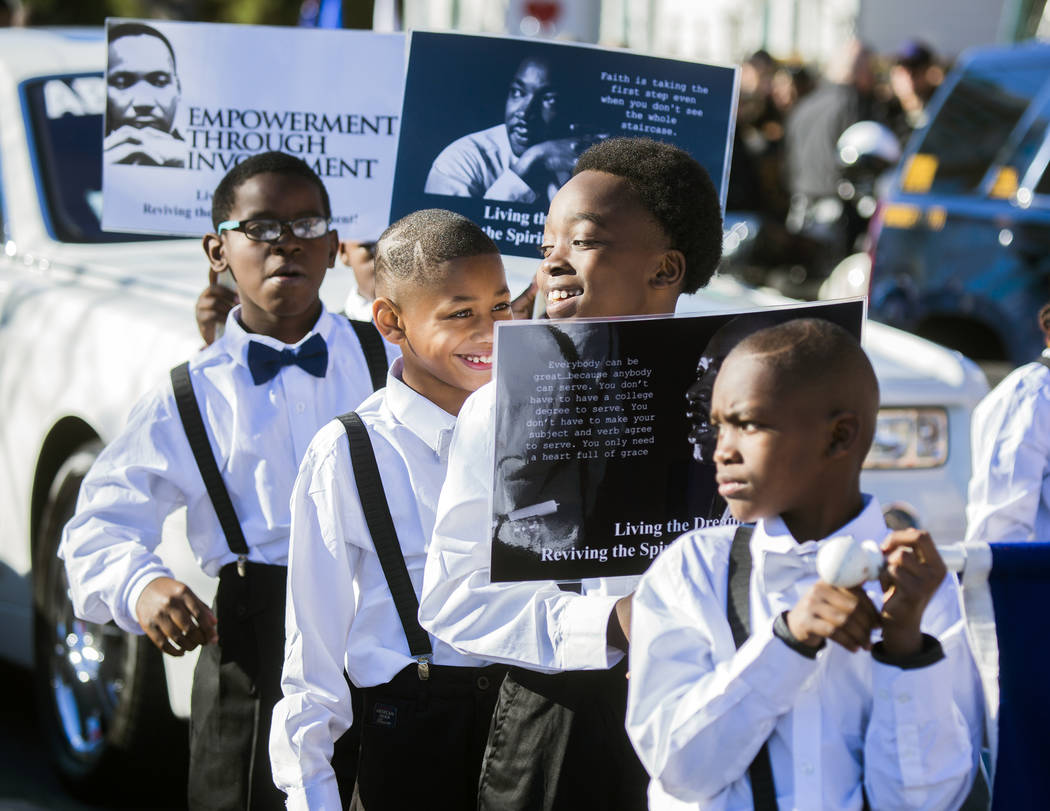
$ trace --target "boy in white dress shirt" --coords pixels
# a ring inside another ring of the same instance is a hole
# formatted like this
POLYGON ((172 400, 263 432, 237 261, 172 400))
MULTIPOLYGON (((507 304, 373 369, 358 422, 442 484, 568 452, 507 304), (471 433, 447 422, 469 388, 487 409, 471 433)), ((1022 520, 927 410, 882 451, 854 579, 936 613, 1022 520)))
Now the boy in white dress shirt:
POLYGON ((751 535, 732 527, 699 530, 683 536, 661 554, 641 580, 633 602, 627 730, 650 775, 650 809, 765 809, 958 808, 974 779, 982 729, 980 688, 964 632, 959 590, 928 534, 914 529, 888 533, 876 498, 860 493, 860 470, 873 436, 878 399, 876 376, 862 348, 846 331, 825 321, 804 318, 754 333, 730 352, 715 382, 711 415, 719 433, 715 457, 719 490, 740 522, 757 522, 751 535), (839 535, 880 541, 886 560, 882 581, 847 590, 819 581, 814 565, 819 540, 839 535))
POLYGON ((339 798, 329 761, 334 741, 353 721, 344 670, 363 693, 358 780, 352 807, 372 810, 423 807, 458 811, 476 806, 478 775, 493 708, 504 671, 427 636, 416 620, 418 594, 456 415, 468 395, 490 379, 494 322, 511 318, 509 293, 498 249, 476 224, 444 209, 412 213, 388 228, 377 243, 374 321, 385 338, 401 348, 403 357, 391 367, 386 386, 356 409, 365 435, 355 435, 338 419, 319 431, 304 458, 293 493, 286 656, 282 680, 284 697, 275 710, 271 736, 271 755, 276 783, 288 794, 288 808, 338 809, 339 798), (381 485, 370 496, 359 455, 373 449, 381 485), (385 534, 368 512, 384 492, 393 532, 385 534), (402 570, 401 580, 388 567, 390 553, 402 570))
MULTIPOLYGON (((76 614, 97 623, 113 619, 124 631, 147 634, 158 648, 174 657, 204 645, 195 672, 191 708, 190 809, 282 808, 283 796, 273 785, 266 748, 271 708, 280 696, 285 585, 290 517, 288 501, 298 464, 315 432, 334 416, 355 407, 373 391, 366 356, 347 319, 327 313, 317 294, 325 273, 335 260, 339 238, 330 228, 330 202, 320 178, 301 159, 275 152, 250 157, 230 171, 215 189, 212 214, 216 230, 202 241, 212 271, 233 273, 241 303, 229 315, 224 336, 189 361, 187 383, 197 403, 177 403, 172 382, 160 386, 137 403, 123 432, 106 447, 82 484, 77 512, 66 528, 59 554, 65 559, 76 614), (207 575, 220 577, 214 612, 168 569, 155 552, 165 517, 182 505, 187 507, 187 534, 195 560, 207 575), (232 518, 219 519, 196 459, 211 458, 231 506, 232 518), (203 457, 194 454, 181 416, 202 418, 203 457)), ((396 348, 388 347, 388 361, 397 356, 396 348)))
MULTIPOLYGON (((494 385, 486 385, 466 402, 458 420, 425 572, 419 616, 424 628, 464 653, 515 666, 501 688, 479 789, 479 808, 495 811, 543 808, 636 809, 644 806, 648 780, 624 732, 626 651, 633 576, 584 580, 575 594, 553 582, 491 583, 489 578, 494 427, 494 385)), ((600 142, 581 155, 571 180, 556 193, 546 220, 538 282, 550 319, 672 313, 680 294, 693 292, 708 282, 720 257, 722 229, 718 195, 704 169, 682 149, 647 139, 619 138, 600 142)))

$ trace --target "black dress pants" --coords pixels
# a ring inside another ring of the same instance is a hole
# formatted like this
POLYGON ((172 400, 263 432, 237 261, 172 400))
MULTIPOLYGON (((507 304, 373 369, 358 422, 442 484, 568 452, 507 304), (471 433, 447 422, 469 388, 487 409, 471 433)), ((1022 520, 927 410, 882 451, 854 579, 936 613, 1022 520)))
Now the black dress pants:
MULTIPOLYGON (((274 706, 281 697, 280 680, 284 657, 287 568, 248 562, 243 578, 232 563, 222 568, 214 606, 218 622, 219 643, 202 648, 194 675, 191 699, 190 764, 187 807, 193 811, 281 811, 285 806, 285 795, 274 785, 268 750, 271 719, 274 706)), ((356 763, 356 725, 336 743, 333 764, 343 798, 348 798, 352 790, 356 763)))
POLYGON ((403 669, 389 683, 362 689, 361 741, 357 782, 350 811, 403 811, 414 808, 437 809, 444 811, 469 811, 477 806, 478 780, 493 711, 506 668, 498 666, 475 668, 430 665, 430 679, 420 681, 415 664, 403 669))
POLYGON ((481 811, 554 811, 586 809, 597 811, 645 811, 649 778, 637 757, 624 729, 627 696, 626 661, 611 669, 544 674, 513 668, 501 688, 482 769, 478 806, 481 811))

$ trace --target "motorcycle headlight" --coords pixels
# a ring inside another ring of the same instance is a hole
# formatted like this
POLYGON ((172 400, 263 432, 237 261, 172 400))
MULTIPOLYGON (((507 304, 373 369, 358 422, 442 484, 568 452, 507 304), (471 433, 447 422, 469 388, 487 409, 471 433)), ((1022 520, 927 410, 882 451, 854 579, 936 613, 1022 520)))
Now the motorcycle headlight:
POLYGON ((931 468, 941 466, 946 462, 948 454, 948 414, 943 408, 885 408, 878 411, 874 441, 864 464, 864 469, 892 469, 931 468))

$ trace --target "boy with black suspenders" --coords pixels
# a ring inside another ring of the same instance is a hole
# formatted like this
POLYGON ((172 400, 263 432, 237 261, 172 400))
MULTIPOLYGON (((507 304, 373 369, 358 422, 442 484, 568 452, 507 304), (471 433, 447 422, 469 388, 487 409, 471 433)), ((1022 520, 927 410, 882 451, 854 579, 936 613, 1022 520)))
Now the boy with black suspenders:
POLYGON ((289 523, 288 499, 298 464, 318 427, 367 398, 387 361, 398 356, 393 346, 381 347, 372 328, 326 312, 318 296, 320 284, 336 256, 338 237, 330 228, 330 202, 321 180, 302 160, 279 153, 263 153, 240 163, 222 179, 213 197, 214 233, 204 236, 204 249, 214 272, 232 271, 242 304, 229 315, 224 337, 172 372, 172 385, 159 387, 135 405, 125 430, 105 449, 83 483, 77 513, 66 528, 59 554, 65 559, 76 613, 97 623, 112 619, 125 630, 145 634, 165 653, 178 656, 202 644, 191 701, 191 749, 188 806, 194 809, 282 808, 283 798, 273 785, 266 750, 270 713, 279 693, 289 523), (187 534, 195 559, 206 574, 220 577, 214 612, 173 575, 154 553, 165 517, 183 504, 187 507, 187 534))
POLYGON ((351 808, 373 811, 426 807, 458 811, 475 807, 480 766, 503 669, 460 653, 424 632, 417 620, 418 594, 453 427, 463 400, 490 378, 494 322, 511 318, 509 293, 497 248, 479 227, 462 216, 443 210, 424 210, 407 216, 388 228, 377 244, 374 321, 386 340, 400 346, 403 357, 391 367, 386 386, 350 413, 320 430, 306 453, 293 491, 286 658, 282 678, 284 697, 274 710, 270 748, 275 780, 288 795, 288 808, 335 809, 340 803, 329 762, 334 741, 354 719, 343 671, 364 693, 357 784, 351 808))

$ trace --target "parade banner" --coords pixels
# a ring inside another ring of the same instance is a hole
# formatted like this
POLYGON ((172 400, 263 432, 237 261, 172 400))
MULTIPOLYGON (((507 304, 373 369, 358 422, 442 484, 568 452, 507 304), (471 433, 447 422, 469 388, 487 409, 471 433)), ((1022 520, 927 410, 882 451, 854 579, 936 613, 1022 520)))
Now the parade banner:
POLYGON ((624 51, 516 38, 412 32, 402 122, 407 137, 400 142, 390 220, 419 209, 437 207, 458 211, 483 227, 503 254, 536 257, 551 196, 568 180, 579 154, 594 142, 612 136, 645 136, 682 146, 705 167, 718 189, 724 210, 735 116, 737 69, 647 56, 624 51))
POLYGON ((724 358, 739 341, 756 330, 801 317, 818 317, 837 323, 859 338, 866 308, 860 299, 840 302, 803 304, 747 312, 649 318, 512 321, 497 324, 495 346, 496 405, 491 570, 492 581, 561 580, 641 574, 666 545, 686 531, 733 521, 716 489, 713 455, 716 438, 708 419, 713 382, 724 358))
POLYGON ((111 19, 107 21, 106 115, 104 127, 102 224, 106 230, 197 236, 212 230, 210 196, 227 171, 248 156, 274 149, 300 157, 322 177, 331 198, 333 225, 344 238, 375 239, 387 225, 404 87, 404 35, 355 31, 111 19))

